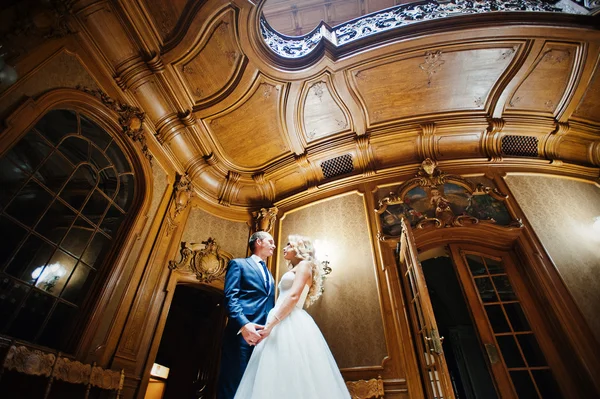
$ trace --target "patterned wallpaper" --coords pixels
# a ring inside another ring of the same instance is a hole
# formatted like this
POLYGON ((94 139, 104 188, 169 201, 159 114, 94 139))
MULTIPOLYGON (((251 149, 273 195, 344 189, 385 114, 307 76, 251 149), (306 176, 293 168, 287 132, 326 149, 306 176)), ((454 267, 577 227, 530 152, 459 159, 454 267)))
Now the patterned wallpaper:
MULTIPOLYGON (((353 193, 318 203, 286 214, 281 221, 279 244, 279 254, 286 243, 289 234, 298 234, 308 236, 315 240, 326 243, 328 259, 333 270, 325 282, 325 290, 323 296, 308 309, 323 333, 340 368, 367 366, 379 366, 387 354, 375 270, 375 264, 363 198, 360 194, 353 193)), ((288 270, 280 255, 278 256, 278 276, 288 270)), ((317 254, 323 261, 324 256, 317 254)))
POLYGON ((247 244, 249 236, 249 228, 247 224, 242 222, 235 222, 214 216, 206 212, 199 208, 194 207, 190 212, 181 240, 181 241, 199 243, 206 240, 210 237, 214 238, 223 250, 232 254, 234 258, 241 257, 246 257, 247 244))
POLYGON ((600 231, 594 231, 592 225, 594 217, 600 216, 600 187, 585 182, 554 177, 526 175, 508 175, 505 180, 546 250, 551 257, 564 281, 595 334, 596 338, 600 343, 600 288, 600 231))

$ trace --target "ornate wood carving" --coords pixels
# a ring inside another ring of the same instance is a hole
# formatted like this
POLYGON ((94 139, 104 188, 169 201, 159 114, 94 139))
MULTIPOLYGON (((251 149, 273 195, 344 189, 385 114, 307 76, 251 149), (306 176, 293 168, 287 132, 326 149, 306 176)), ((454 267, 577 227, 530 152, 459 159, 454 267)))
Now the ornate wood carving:
POLYGON ((359 399, 380 398, 384 398, 384 386, 383 381, 380 376, 376 379, 365 380, 351 381, 347 381, 346 384, 350 393, 352 399, 359 399))
POLYGON ((4 368, 26 374, 40 376, 48 377, 52 374, 52 370, 56 360, 56 355, 49 353, 45 353, 39 350, 30 349, 24 346, 13 346, 10 347, 8 352, 4 361, 4 368))
POLYGON ((119 124, 120 124, 124 134, 131 139, 134 143, 136 142, 140 144, 142 152, 151 164, 153 157, 148 148, 145 135, 143 128, 145 113, 138 108, 113 99, 100 89, 92 89, 85 87, 78 86, 77 89, 85 92, 101 100, 104 105, 115 112, 119 115, 119 124))
POLYGON ((171 260, 168 265, 169 269, 185 273, 191 273, 195 274, 198 281, 209 284, 216 280, 223 280, 225 275, 227 264, 232 258, 232 256, 222 251, 214 238, 210 237, 200 244, 183 242, 181 244, 181 260, 178 262, 171 260), (200 248, 203 243, 205 248, 200 248))
POLYGON ((90 376, 92 372, 92 366, 89 364, 85 364, 65 358, 61 358, 59 357, 56 362, 52 376, 56 379, 75 384, 87 384, 90 379, 90 376))
POLYGON ((253 224, 252 226, 253 232, 264 231, 271 234, 275 223, 278 210, 278 207, 272 207, 270 208, 262 208, 258 211, 252 213, 253 220, 253 224))
POLYGON ((174 205, 172 209, 173 219, 176 219, 187 206, 188 206, 193 195, 193 189, 191 180, 187 173, 183 175, 179 175, 179 177, 175 184, 174 193, 174 205))
POLYGON ((406 218, 411 225, 419 229, 431 224, 438 228, 445 227, 462 226, 483 222, 514 226, 521 223, 514 221, 503 202, 509 197, 496 189, 472 182, 457 175, 447 175, 437 168, 437 163, 428 158, 423 163, 414 178, 408 180, 387 196, 379 200, 376 212, 381 217, 383 235, 399 236, 400 231, 397 227, 401 219, 406 218), (452 190, 452 193, 445 193, 444 190, 452 190))

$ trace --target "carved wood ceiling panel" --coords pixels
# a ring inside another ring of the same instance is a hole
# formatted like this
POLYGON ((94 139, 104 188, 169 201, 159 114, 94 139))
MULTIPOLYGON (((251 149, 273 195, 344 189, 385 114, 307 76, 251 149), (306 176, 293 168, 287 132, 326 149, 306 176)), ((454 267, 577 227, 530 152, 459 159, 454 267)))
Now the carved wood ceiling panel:
POLYGON ((155 26, 158 30, 163 42, 165 42, 170 36, 186 6, 190 0, 170 0, 166 1, 160 0, 145 0, 144 4, 151 16, 155 26))
POLYGON ((511 98, 509 102, 507 112, 514 109, 523 110, 532 110, 553 113, 560 103, 562 98, 566 91, 573 71, 575 57, 578 51, 577 46, 573 45, 554 43, 547 43, 542 50, 532 70, 525 78, 511 98))
POLYGON ((423 53, 415 54, 397 59, 393 59, 352 70, 352 80, 366 109, 371 125, 412 117, 441 112, 465 110, 483 110, 487 97, 513 59, 516 45, 506 47, 465 49, 456 51, 450 48, 443 50, 427 50, 423 53))
POLYGON ((600 57, 595 66, 596 71, 589 85, 581 102, 578 106, 573 116, 575 118, 579 118, 600 123, 600 57))
POLYGON ((284 96, 285 86, 259 77, 254 83, 252 88, 240 102, 230 109, 218 115, 206 119, 206 126, 225 157, 234 166, 251 171, 261 167, 289 152, 290 149, 280 115, 284 96))
POLYGON ((196 107, 204 105, 216 99, 234 84, 235 79, 243 72, 245 58, 239 46, 235 30, 236 22, 234 9, 228 9, 216 18, 210 26, 208 30, 184 57, 172 64, 190 99, 196 107))

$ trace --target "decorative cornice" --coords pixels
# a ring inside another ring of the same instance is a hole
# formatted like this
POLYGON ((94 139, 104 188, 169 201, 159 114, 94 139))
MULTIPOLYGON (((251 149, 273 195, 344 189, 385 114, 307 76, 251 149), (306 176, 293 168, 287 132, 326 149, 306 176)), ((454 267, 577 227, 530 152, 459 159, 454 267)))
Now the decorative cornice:
POLYGON ((78 86, 76 88, 97 98, 108 108, 119 114, 119 123, 124 134, 134 142, 138 142, 141 146, 141 150, 152 166, 152 161, 153 157, 148 148, 145 135, 143 128, 143 124, 145 117, 145 113, 138 108, 113 99, 100 89, 91 89, 86 87, 78 86))

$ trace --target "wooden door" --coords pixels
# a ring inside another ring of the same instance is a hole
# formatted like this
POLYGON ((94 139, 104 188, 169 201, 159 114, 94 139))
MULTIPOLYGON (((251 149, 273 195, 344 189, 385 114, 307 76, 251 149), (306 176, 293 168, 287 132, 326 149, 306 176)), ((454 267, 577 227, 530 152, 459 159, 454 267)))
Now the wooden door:
POLYGON ((416 245, 409 225, 402 219, 402 233, 397 252, 401 277, 405 293, 411 321, 411 325, 415 338, 417 353, 426 392, 429 399, 454 399, 455 397, 442 347, 443 337, 440 337, 422 269, 417 257, 416 245))
POLYGON ((510 253, 497 251, 462 245, 450 245, 453 260, 482 343, 487 353, 489 362, 501 398, 561 398, 560 390, 539 346, 537 338, 526 315, 525 305, 531 303, 526 287, 523 283, 510 253))

